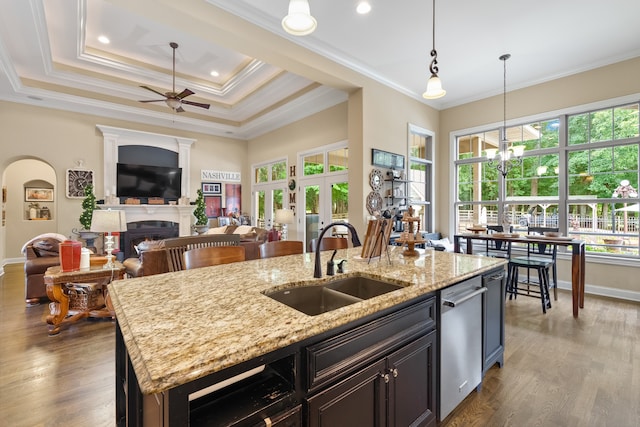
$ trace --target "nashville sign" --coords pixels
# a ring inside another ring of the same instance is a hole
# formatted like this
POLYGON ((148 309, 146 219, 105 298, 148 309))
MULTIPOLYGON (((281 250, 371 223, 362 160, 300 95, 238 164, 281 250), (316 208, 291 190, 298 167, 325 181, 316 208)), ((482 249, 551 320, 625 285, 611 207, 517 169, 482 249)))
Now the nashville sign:
POLYGON ((216 181, 237 182, 241 182, 241 173, 239 172, 214 171, 211 170, 201 170, 201 181, 216 181))

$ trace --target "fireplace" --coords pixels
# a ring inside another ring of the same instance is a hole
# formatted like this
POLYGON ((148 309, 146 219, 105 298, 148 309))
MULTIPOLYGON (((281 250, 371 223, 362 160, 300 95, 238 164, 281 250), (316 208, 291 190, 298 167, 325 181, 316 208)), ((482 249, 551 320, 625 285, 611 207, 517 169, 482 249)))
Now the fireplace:
POLYGON ((136 256, 135 246, 141 242, 147 240, 160 240, 179 236, 179 224, 171 221, 151 220, 145 220, 143 221, 129 222, 127 225, 127 231, 124 235, 122 246, 124 253, 124 259, 136 256))

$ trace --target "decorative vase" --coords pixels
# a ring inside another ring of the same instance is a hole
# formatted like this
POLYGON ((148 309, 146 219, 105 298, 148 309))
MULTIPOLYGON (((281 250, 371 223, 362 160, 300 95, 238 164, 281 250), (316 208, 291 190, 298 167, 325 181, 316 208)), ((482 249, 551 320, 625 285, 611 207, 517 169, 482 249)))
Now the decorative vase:
POLYGON ((95 249, 94 244, 94 240, 100 236, 100 234, 98 233, 86 230, 78 230, 74 228, 72 231, 75 234, 81 239, 85 241, 86 244, 85 247, 95 249))
POLYGON ((505 213, 503 215, 501 224, 503 228, 503 232, 506 233, 510 233, 511 231, 511 226, 508 215, 505 213))
POLYGON ((193 226, 193 230, 198 234, 200 235, 205 233, 208 231, 209 227, 210 226, 206 224, 204 225, 195 225, 193 226))

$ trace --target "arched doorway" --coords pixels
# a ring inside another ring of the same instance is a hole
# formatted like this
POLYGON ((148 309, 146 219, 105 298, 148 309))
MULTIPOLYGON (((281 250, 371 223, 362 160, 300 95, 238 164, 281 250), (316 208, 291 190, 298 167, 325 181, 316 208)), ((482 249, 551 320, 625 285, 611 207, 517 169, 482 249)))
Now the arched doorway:
POLYGON ((21 250, 24 243, 37 235, 52 232, 57 232, 57 204, 59 196, 56 173, 52 166, 39 159, 19 159, 9 163, 2 173, 2 190, 3 195, 2 210, 3 216, 0 234, 0 258, 4 263, 19 262, 23 261, 21 250))

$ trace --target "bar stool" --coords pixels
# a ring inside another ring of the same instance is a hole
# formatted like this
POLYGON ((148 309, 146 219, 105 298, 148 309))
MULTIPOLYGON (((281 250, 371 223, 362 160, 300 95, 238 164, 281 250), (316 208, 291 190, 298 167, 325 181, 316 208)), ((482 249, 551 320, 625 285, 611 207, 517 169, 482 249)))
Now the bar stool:
MULTIPOLYGON (((485 256, 488 256, 500 258, 510 258, 510 254, 511 246, 508 242, 497 240, 486 240, 485 256)), ((490 235, 496 233, 505 233, 503 225, 487 225, 487 234, 490 235)), ((512 226, 510 226, 508 231, 505 231, 508 233, 512 233, 512 226)))
MULTIPOLYGON (((556 273, 555 269, 556 265, 557 245, 550 243, 529 242, 527 245, 527 257, 510 257, 508 267, 507 291, 510 300, 520 295, 540 298, 543 312, 546 313, 546 309, 551 307, 551 302, 549 290, 550 286, 549 271, 553 270, 555 298, 557 301, 557 294, 555 290, 557 288, 556 273), (519 281, 519 270, 523 268, 527 270, 526 280, 519 281), (531 270, 537 271, 537 283, 532 279, 531 270)), ((530 232, 534 231, 530 228, 530 232)))
POLYGON ((537 297, 541 299, 542 310, 545 314, 547 308, 551 308, 551 303, 549 291, 549 269, 552 264, 548 261, 538 260, 532 259, 520 258, 510 260, 508 266, 508 274, 507 293, 509 293, 509 300, 520 295, 532 297, 537 297), (527 275, 529 276, 529 270, 533 269, 537 271, 538 277, 538 282, 527 281, 523 282, 519 282, 519 268, 526 268, 528 271, 527 275), (531 286, 538 286, 539 290, 532 290, 531 286), (524 285, 527 290, 519 288, 519 285, 524 285))

